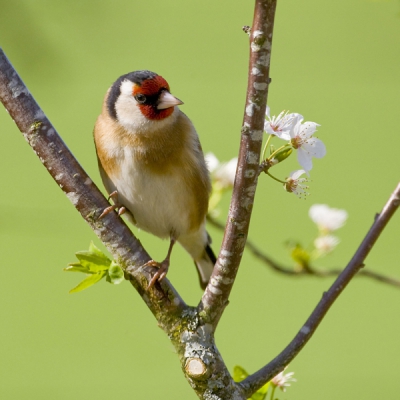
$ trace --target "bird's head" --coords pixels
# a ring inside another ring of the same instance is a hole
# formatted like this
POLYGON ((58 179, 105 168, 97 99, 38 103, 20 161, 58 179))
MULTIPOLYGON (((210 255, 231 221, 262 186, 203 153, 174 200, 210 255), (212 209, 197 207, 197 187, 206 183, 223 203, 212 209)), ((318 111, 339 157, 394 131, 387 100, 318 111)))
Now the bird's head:
POLYGON ((158 121, 164 121, 174 113, 175 106, 176 106, 184 103, 172 95, 167 81, 161 76, 153 72, 144 70, 129 73, 120 77, 111 87, 107 99, 107 106, 108 112, 112 118, 116 120, 127 129, 135 131, 148 125, 158 121))

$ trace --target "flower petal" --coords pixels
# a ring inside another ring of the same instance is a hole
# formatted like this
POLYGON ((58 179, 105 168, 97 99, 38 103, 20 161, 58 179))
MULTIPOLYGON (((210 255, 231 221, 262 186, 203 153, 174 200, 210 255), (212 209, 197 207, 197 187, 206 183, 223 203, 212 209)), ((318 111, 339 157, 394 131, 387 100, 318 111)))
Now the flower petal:
POLYGON ((311 137, 316 131, 317 126, 321 126, 320 125, 314 122, 307 121, 301 125, 301 129, 300 134, 302 137, 307 138, 311 137))
POLYGON ((219 167, 220 163, 216 156, 211 152, 210 152, 205 155, 205 159, 207 167, 211 174, 213 172, 219 167))
POLYGON ((303 116, 300 114, 294 113, 290 115, 292 115, 292 118, 291 129, 289 133, 291 138, 293 139, 297 137, 302 137, 303 133, 302 135, 303 123, 302 125, 303 116))
POLYGON ((264 131, 267 133, 277 135, 277 133, 273 128, 273 127, 270 121, 265 121, 264 126, 264 131))
POLYGON ((279 132, 273 132, 274 135, 280 139, 287 141, 289 141, 291 139, 290 136, 289 131, 281 131, 279 132))
POLYGON ((290 178, 294 180, 298 180, 300 176, 304 174, 305 172, 306 174, 306 171, 302 169, 298 170, 293 171, 289 174, 290 178))
POLYGON ((344 225, 347 219, 348 215, 346 211, 342 209, 331 208, 324 204, 315 204, 310 207, 309 214, 310 218, 316 223, 320 230, 333 231, 338 229, 344 225))
POLYGON ((326 154, 326 148, 324 144, 321 140, 317 138, 313 138, 314 140, 314 152, 313 156, 317 158, 321 158, 325 156, 326 154))
POLYGON ((322 252, 327 253, 331 252, 338 245, 340 241, 336 236, 332 235, 323 235, 325 236, 320 236, 315 239, 314 241, 314 245, 316 249, 322 252))
POLYGON ((297 150, 297 155, 298 161, 301 166, 307 172, 311 170, 313 165, 312 162, 312 155, 306 150, 308 149, 304 149, 304 145, 297 150))
POLYGON ((238 159, 237 157, 232 159, 228 162, 220 164, 219 166, 214 173, 214 177, 216 181, 220 184, 222 188, 228 188, 233 187, 237 166, 238 159))
POLYGON ((289 114, 289 115, 291 119, 292 117, 292 125, 296 125, 299 121, 301 124, 301 122, 304 118, 301 114, 297 113, 293 113, 289 114))

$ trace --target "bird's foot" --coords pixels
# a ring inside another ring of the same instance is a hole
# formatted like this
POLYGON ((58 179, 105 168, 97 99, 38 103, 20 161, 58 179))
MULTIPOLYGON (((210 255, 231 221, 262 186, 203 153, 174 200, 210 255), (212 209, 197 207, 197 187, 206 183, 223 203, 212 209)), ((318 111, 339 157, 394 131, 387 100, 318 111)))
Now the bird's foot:
POLYGON ((126 208, 122 206, 123 207, 119 207, 118 211, 118 215, 120 216, 126 212, 126 208))
POLYGON ((152 260, 144 264, 144 267, 150 266, 159 268, 150 281, 148 285, 147 290, 148 290, 158 281, 162 281, 160 280, 164 279, 167 274, 169 267, 170 262, 168 258, 161 262, 162 263, 152 260))
POLYGON ((118 215, 120 216, 126 212, 126 211, 125 207, 121 206, 118 202, 118 191, 113 191, 115 192, 110 193, 107 200, 109 201, 112 198, 115 204, 105 208, 102 213, 99 217, 99 219, 103 218, 104 216, 108 214, 115 209, 118 210, 118 215))
POLYGON ((104 209, 102 213, 99 217, 99 219, 100 219, 106 215, 108 214, 115 209, 118 210, 118 215, 121 215, 125 213, 126 211, 125 207, 117 205, 113 205, 104 209))
POLYGON ((112 198, 114 202, 114 203, 118 203, 118 191, 116 190, 109 194, 109 195, 107 199, 108 201, 112 198))

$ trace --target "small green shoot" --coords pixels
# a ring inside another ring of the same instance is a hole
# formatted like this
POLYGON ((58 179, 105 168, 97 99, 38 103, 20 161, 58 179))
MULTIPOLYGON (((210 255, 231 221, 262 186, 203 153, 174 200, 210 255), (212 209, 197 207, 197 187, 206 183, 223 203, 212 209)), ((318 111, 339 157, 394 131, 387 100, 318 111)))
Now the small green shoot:
MULTIPOLYGON (((251 396, 250 400, 262 400, 266 399, 267 393, 271 382, 267 382, 267 383, 251 396)), ((249 375, 245 369, 240 366, 234 366, 233 378, 235 382, 239 382, 243 380, 249 376, 247 375, 249 375)))
POLYGON ((120 266, 116 262, 111 260, 99 249, 91 242, 88 251, 82 251, 75 253, 79 262, 71 263, 68 267, 64 268, 64 271, 71 272, 79 272, 87 274, 86 278, 75 287, 68 292, 70 293, 75 293, 83 290, 99 282, 102 278, 106 277, 107 282, 114 284, 120 284, 124 279, 124 272, 120 266))

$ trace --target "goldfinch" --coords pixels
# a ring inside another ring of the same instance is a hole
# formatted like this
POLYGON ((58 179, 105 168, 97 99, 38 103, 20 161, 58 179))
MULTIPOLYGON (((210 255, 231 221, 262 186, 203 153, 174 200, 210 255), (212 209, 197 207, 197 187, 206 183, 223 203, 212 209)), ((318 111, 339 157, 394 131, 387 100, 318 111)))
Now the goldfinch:
POLYGON ((169 267, 171 251, 176 241, 180 243, 192 257, 198 270, 201 288, 205 288, 212 273, 216 258, 210 246, 210 238, 206 231, 205 220, 211 188, 209 174, 196 130, 190 120, 178 107, 182 102, 171 94, 169 86, 163 77, 151 71, 141 70, 123 75, 117 79, 107 92, 103 104, 102 111, 96 122, 94 130, 94 138, 101 177, 107 191, 114 201, 114 205, 104 210, 102 216, 117 208, 119 214, 125 214, 128 220, 139 228, 161 238, 169 238, 170 243, 166 258, 160 263, 153 260, 145 265, 159 266, 158 270, 149 283, 149 288, 166 276, 169 267))

